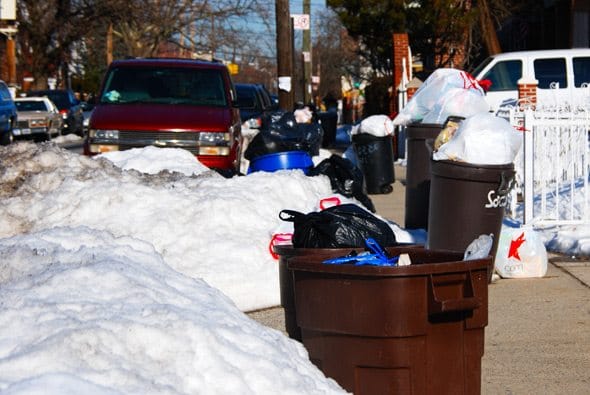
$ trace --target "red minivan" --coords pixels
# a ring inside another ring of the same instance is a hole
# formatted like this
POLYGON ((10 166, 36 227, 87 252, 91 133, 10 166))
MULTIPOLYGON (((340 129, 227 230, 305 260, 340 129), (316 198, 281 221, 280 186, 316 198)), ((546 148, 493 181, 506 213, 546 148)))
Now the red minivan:
POLYGON ((239 171, 242 142, 241 123, 237 102, 237 95, 227 68, 223 63, 185 59, 152 58, 118 60, 111 63, 105 75, 97 102, 89 122, 89 128, 84 144, 84 153, 88 155, 147 146, 183 148, 191 152, 207 167, 235 174, 239 171))

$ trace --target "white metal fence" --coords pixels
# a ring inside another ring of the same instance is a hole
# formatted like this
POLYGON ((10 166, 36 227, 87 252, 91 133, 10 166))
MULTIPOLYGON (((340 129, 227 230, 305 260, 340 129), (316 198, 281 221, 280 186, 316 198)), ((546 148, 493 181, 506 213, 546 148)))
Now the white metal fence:
POLYGON ((514 216, 522 215, 523 223, 538 226, 582 224, 590 223, 590 209, 588 201, 590 194, 588 182, 590 173, 590 108, 552 108, 527 109, 509 108, 501 110, 497 115, 504 117, 524 132, 523 148, 515 163, 517 174, 517 184, 512 196, 510 213, 514 216))

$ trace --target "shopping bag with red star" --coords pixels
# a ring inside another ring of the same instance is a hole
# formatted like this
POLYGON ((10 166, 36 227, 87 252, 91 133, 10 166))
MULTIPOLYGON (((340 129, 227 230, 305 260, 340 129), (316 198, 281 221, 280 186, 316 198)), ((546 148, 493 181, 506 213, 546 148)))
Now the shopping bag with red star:
POLYGON ((498 247, 495 260, 495 271, 503 278, 521 278, 544 277, 547 271, 547 252, 541 237, 534 229, 527 227, 514 228, 503 226, 498 243, 498 247))

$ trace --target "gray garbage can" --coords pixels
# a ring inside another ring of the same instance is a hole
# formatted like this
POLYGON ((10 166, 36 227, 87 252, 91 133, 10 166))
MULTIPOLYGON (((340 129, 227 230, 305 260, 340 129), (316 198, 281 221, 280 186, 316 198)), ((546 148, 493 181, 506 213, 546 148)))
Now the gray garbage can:
POLYGON ((428 225, 428 217, 430 186, 430 158, 434 141, 442 129, 443 125, 439 124, 427 124, 415 123, 407 126, 406 131, 407 150, 406 154, 407 164, 406 168, 405 203, 405 228, 410 229, 427 229, 428 225))
POLYGON ((393 189, 392 185, 395 181, 393 150, 393 141, 392 136, 386 136, 380 137, 365 133, 361 133, 352 136, 353 147, 360 167, 364 175, 367 193, 372 194, 386 194, 391 193, 393 189))

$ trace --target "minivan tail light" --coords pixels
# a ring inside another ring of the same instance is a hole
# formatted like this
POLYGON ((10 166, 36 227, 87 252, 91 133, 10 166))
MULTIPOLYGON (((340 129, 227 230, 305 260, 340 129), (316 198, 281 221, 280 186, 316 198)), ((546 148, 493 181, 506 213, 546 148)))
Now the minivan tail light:
POLYGON ((262 122, 261 118, 249 118, 247 122, 248 127, 252 129, 257 129, 261 128, 262 124, 262 122))

